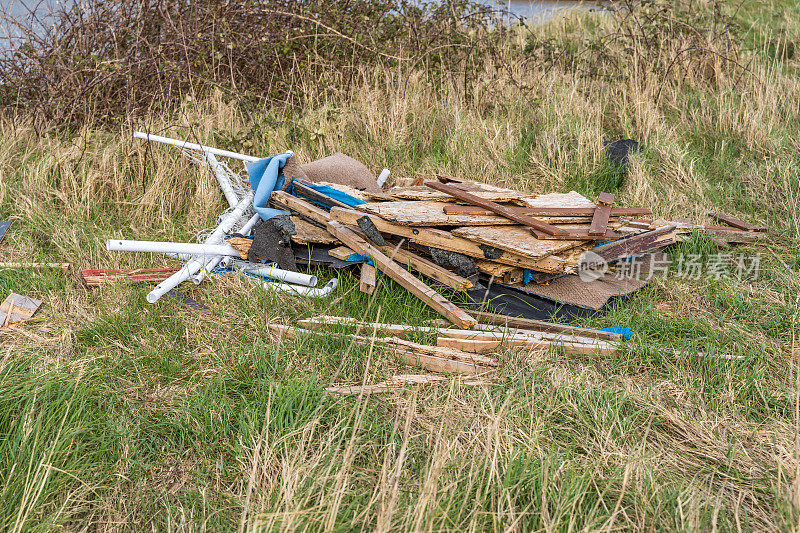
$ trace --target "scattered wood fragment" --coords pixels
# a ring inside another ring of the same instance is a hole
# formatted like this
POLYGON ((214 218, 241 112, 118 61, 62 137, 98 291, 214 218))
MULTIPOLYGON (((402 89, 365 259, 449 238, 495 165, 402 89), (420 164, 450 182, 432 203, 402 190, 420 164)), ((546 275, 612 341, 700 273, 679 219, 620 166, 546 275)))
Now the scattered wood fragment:
POLYGON ((246 260, 248 256, 249 251, 252 246, 254 240, 250 238, 236 237, 231 237, 225 242, 238 251, 241 259, 246 260))
MULTIPOLYGON (((585 240, 542 240, 532 235, 522 226, 479 226, 475 227, 460 227, 452 230, 452 234, 463 239, 482 244, 534 259, 542 259, 553 254, 584 244, 585 240)), ((492 259, 499 262, 504 262, 497 259, 492 259)))
MULTIPOLYGON (((423 375, 417 374, 407 374, 405 375, 396 375, 384 381, 372 384, 358 385, 333 385, 326 388, 326 392, 350 396, 354 396, 369 395, 379 393, 385 393, 394 390, 403 390, 409 385, 421 385, 445 382, 448 378, 438 375, 427 374, 423 375)), ((471 378, 467 378, 460 381, 461 384, 470 386, 487 384, 486 380, 471 378)))
POLYGON ((441 336, 437 340, 437 346, 457 349, 473 353, 485 353, 500 350, 521 347, 537 350, 549 350, 562 351, 566 354, 573 355, 595 356, 602 355, 610 355, 619 350, 617 346, 598 340, 591 344, 562 341, 554 341, 532 338, 526 339, 517 337, 496 339, 465 339, 441 336))
POLYGON ((297 216, 290 217, 295 227, 295 234, 291 235, 292 242, 302 245, 315 244, 334 244, 339 241, 334 237, 324 228, 318 226, 304 219, 297 216))
POLYGON ((296 213, 317 224, 324 227, 331 218, 328 212, 316 206, 309 202, 282 191, 274 191, 270 196, 270 203, 276 206, 290 211, 296 213))
POLYGON ((584 337, 616 341, 622 340, 622 336, 618 334, 598 330, 590 328, 585 328, 531 319, 510 316, 481 311, 474 311, 473 313, 480 323, 478 326, 487 325, 505 326, 511 328, 518 328, 523 330, 527 330, 558 333, 565 333, 584 337))
POLYGON ((613 203, 615 198, 613 194, 604 192, 599 195, 596 209, 592 219, 591 225, 589 229, 588 234, 592 236, 601 236, 606 234, 608 222, 610 217, 613 203))
POLYGON ((446 269, 429 260, 401 247, 391 245, 378 247, 382 251, 397 262, 414 270, 440 283, 458 291, 464 291, 473 287, 473 282, 446 269))
POLYGON ((581 355, 606 355, 615 352, 618 348, 618 343, 606 340, 556 332, 539 332, 514 329, 472 330, 445 328, 436 328, 421 326, 416 327, 402 324, 369 323, 346 317, 321 316, 310 319, 299 320, 298 324, 305 328, 314 330, 334 325, 355 328, 359 331, 368 331, 380 335, 406 336, 421 333, 435 333, 438 337, 437 346, 452 348, 475 353, 483 353, 494 350, 521 346, 530 348, 563 350, 565 353, 581 355))
POLYGON ((31 318, 42 304, 41 300, 36 299, 21 295, 11 292, 0 305, 0 323, 4 327, 31 318))
POLYGON ((426 182, 425 185, 431 188, 450 195, 460 200, 476 205, 528 227, 551 236, 568 235, 565 231, 546 223, 540 221, 528 216, 508 209, 502 205, 476 196, 454 186, 438 182, 426 182))
POLYGON ((761 232, 769 231, 767 227, 753 225, 732 216, 722 213, 710 213, 709 216, 732 227, 746 231, 761 232))
MULTIPOLYGON (((421 344, 392 337, 369 337, 357 335, 346 335, 347 338, 361 345, 378 345, 390 349, 406 363, 426 368, 432 371, 444 373, 459 373, 471 375, 479 375, 494 371, 497 366, 496 360, 479 354, 473 354, 458 350, 421 344)), ((269 328, 273 332, 293 338, 297 338, 300 334, 321 335, 324 333, 270 323, 269 328)))
POLYGON ((622 239, 611 243, 596 247, 591 251, 607 262, 615 261, 622 258, 645 253, 657 250, 675 242, 674 224, 667 226, 663 226, 654 230, 622 239))
POLYGON ((329 231, 345 244, 358 253, 369 255, 379 270, 408 290, 446 318, 461 327, 470 327, 476 323, 475 319, 449 301, 401 267, 377 248, 366 241, 350 229, 334 220, 328 223, 329 231))
POLYGON ((375 292, 376 286, 376 272, 375 267, 367 263, 363 263, 361 266, 360 277, 359 290, 366 294, 371 295, 375 292))
POLYGON ((152 269, 86 269, 79 272, 86 286, 93 287, 108 283, 130 283, 146 281, 162 281, 167 279, 177 271, 177 269, 171 268, 156 268, 152 269))
POLYGON ((348 260, 351 255, 355 253, 353 250, 345 246, 339 246, 328 251, 328 255, 337 259, 344 261, 348 260))
MULTIPOLYGON (((560 218, 591 219, 595 213, 596 207, 587 208, 585 207, 541 207, 507 206, 508 209, 530 216, 560 218)), ((443 210, 445 214, 454 215, 462 215, 485 216, 492 215, 491 211, 478 206, 466 205, 448 204, 443 206, 443 210)), ((611 208, 610 217, 630 217, 647 216, 652 214, 651 209, 641 208, 611 208)))
MULTIPOLYGON (((434 228, 410 227, 392 223, 377 216, 369 216, 380 232, 406 238, 410 241, 420 245, 433 247, 458 253, 477 258, 488 258, 497 262, 545 272, 561 272, 564 266, 563 261, 559 258, 551 256, 542 258, 521 255, 508 250, 504 250, 469 239, 456 236, 450 232, 434 228)), ((333 208, 330 213, 331 218, 346 225, 354 226, 365 213, 350 209, 333 208)), ((562 249, 565 245, 559 243, 558 245, 547 245, 562 249)))
POLYGON ((15 269, 55 269, 68 270, 72 264, 68 263, 42 263, 20 262, 0 262, 0 268, 15 269))

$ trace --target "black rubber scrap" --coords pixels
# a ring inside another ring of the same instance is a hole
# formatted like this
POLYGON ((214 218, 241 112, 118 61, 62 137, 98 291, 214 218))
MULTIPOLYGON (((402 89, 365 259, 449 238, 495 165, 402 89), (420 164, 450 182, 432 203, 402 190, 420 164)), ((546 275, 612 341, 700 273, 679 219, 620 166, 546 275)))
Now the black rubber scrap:
POLYGON ((358 225, 369 241, 378 246, 387 246, 388 244, 383 237, 371 219, 367 216, 363 216, 356 221, 358 225))
POLYGON ((604 147, 610 165, 621 170, 625 170, 630 155, 641 151, 641 146, 637 141, 630 139, 623 139, 605 143, 604 147))
POLYGON ((295 227, 288 215, 281 215, 261 222, 254 228, 254 238, 246 259, 251 262, 276 263, 280 269, 298 271, 291 245, 291 237, 295 232, 295 227))
POLYGON ((429 253, 434 263, 453 272, 458 275, 467 278, 477 273, 477 267, 473 259, 465 255, 456 252, 448 251, 432 247, 429 247, 429 253))

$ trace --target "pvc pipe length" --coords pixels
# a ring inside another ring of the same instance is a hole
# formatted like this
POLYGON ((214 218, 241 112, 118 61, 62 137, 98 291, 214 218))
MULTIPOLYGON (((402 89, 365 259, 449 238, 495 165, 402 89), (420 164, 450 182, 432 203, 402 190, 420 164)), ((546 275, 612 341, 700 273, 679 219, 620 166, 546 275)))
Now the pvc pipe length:
MULTIPOLYGON (((148 303, 154 303, 163 295, 199 272, 206 262, 195 259, 192 259, 184 265, 184 267, 169 278, 156 286, 147 296, 148 303)), ((207 244, 220 244, 225 236, 232 228, 250 206, 253 200, 254 193, 251 191, 243 198, 239 202, 234 210, 227 215, 206 241, 207 244)))
POLYGON ((265 289, 294 295, 315 298, 321 298, 326 296, 338 285, 338 279, 334 278, 327 283, 323 288, 313 288, 280 282, 266 282, 262 284, 265 289))
POLYGON ((211 147, 185 141, 137 131, 134 134, 134 138, 144 139, 156 142, 167 144, 181 148, 197 150, 201 151, 207 154, 210 153, 216 156, 228 157, 241 160, 248 162, 255 162, 262 158, 241 154, 226 150, 211 147))
POLYGON ((238 256, 239 252, 227 243, 223 244, 208 244, 188 243, 145 241, 109 239, 106 244, 108 250, 115 251, 147 252, 184 254, 210 256, 238 256))
POLYGON ((209 152, 204 152, 209 166, 213 174, 216 178, 225 197, 228 202, 230 207, 234 207, 238 202, 239 200, 235 192, 227 175, 214 155, 209 152))
POLYGON ((262 277, 267 277, 283 281, 289 283, 311 287, 316 287, 318 279, 315 276, 297 272, 280 269, 273 265, 260 265, 256 266, 242 265, 241 268, 244 272, 262 277))

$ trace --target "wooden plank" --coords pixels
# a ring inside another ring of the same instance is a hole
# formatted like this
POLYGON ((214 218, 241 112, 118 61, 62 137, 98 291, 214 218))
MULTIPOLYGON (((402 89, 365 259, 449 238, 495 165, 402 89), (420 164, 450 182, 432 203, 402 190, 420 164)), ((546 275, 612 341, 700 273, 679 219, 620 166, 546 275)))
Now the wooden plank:
POLYGON ((359 290, 366 294, 371 295, 375 292, 376 284, 376 272, 375 267, 367 263, 363 263, 361 266, 359 290))
POLYGON ((614 333, 600 331, 596 329, 566 325, 526 318, 515 317, 482 311, 474 311, 473 313, 480 322, 479 327, 482 325, 492 325, 518 328, 524 330, 558 333, 565 333, 585 337, 616 341, 622 340, 622 336, 614 333))
POLYGON ((472 317, 425 284, 416 277, 405 270, 375 247, 371 245, 347 227, 332 220, 328 225, 329 231, 338 238, 346 245, 359 253, 369 255, 379 270, 398 283, 453 323, 461 327, 466 328, 478 323, 472 317))
POLYGON ((295 227, 295 234, 291 235, 291 240, 296 243, 301 245, 314 244, 334 244, 339 241, 334 237, 324 228, 318 226, 298 216, 292 216, 291 219, 295 227))
MULTIPOLYGON (((436 191, 424 186, 410 186, 406 187, 396 187, 384 192, 378 193, 364 192, 365 197, 381 201, 413 200, 447 202, 452 201, 452 197, 446 193, 436 191)), ((472 194, 481 198, 498 202, 507 202, 532 197, 532 194, 494 186, 477 182, 461 181, 459 185, 472 194)))
MULTIPOLYGON (((587 208, 585 207, 538 207, 516 206, 507 206, 508 209, 530 216, 545 217, 561 217, 586 219, 590 219, 593 217, 596 207, 587 208)), ((451 204, 447 204, 442 207, 445 214, 458 215, 489 216, 492 212, 479 206, 451 204)), ((644 208, 612 208, 610 215, 612 217, 629 217, 648 216, 652 214, 652 210, 644 208)))
POLYGON ((0 305, 0 324, 5 326, 31 318, 42 304, 43 301, 11 292, 0 305))
POLYGON ((761 226, 755 226, 739 219, 723 213, 710 213, 709 216, 717 220, 735 228, 747 231, 763 232, 768 231, 768 228, 761 226))
POLYGON ((383 246, 378 248, 397 262, 414 270, 440 283, 458 291, 464 291, 473 287, 473 282, 446 269, 429 260, 401 247, 393 246, 383 246))
POLYGON ((81 270, 80 274, 85 284, 90 287, 94 287, 107 283, 130 283, 146 281, 162 281, 173 275, 178 270, 173 268, 157 268, 153 269, 89 269, 81 270))
POLYGON ((486 226, 477 226, 475 227, 460 227, 452 230, 452 234, 477 243, 481 243, 517 254, 536 259, 540 259, 575 247, 585 243, 585 240, 559 240, 555 241, 539 239, 531 234, 527 229, 521 226, 504 226, 500 227, 486 226))
MULTIPOLYGON (((414 228, 393 223, 371 214, 370 218, 380 232, 407 238, 410 241, 418 244, 455 252, 476 258, 488 258, 497 262, 544 272, 560 273, 565 269, 565 261, 558 257, 535 258, 520 255, 510 251, 493 248, 489 245, 483 246, 471 240, 454 236, 451 232, 430 228, 414 228)), ((333 208, 330 213, 331 218, 345 224, 354 226, 365 213, 350 209, 333 208)))
POLYGON ((69 263, 44 263, 22 262, 0 262, 0 268, 15 269, 53 269, 68 270, 71 264, 69 263))
POLYGON ((278 207, 300 215, 324 227, 331 218, 327 211, 314 205, 310 202, 294 196, 283 191, 273 191, 270 197, 270 203, 278 207))
POLYGON ((298 179, 293 179, 292 186, 294 187, 297 194, 306 198, 329 206, 344 207, 349 207, 348 205, 319 192, 308 186, 311 184, 298 179))
MULTIPOLYGON (((395 223, 410 226, 425 226, 423 227, 473 225, 477 226, 486 225, 513 225, 518 223, 512 220, 476 206, 462 206, 431 201, 398 201, 396 202, 376 202, 363 204, 356 206, 358 210, 377 215, 395 223), (468 208, 477 208, 480 213, 451 213, 451 211, 459 211, 468 208)), ((539 220, 549 223, 574 223, 589 222, 590 218, 586 216, 543 216, 539 220)), ((508 209, 525 214, 521 208, 508 206, 508 209)))
POLYGON ((602 192, 599 196, 596 209, 589 229, 588 234, 592 236, 600 236, 605 235, 607 231, 607 227, 611 212, 613 203, 615 198, 613 194, 602 192))
MULTIPOLYGON (((401 337, 415 335, 421 333, 428 333, 466 340, 502 340, 506 339, 529 340, 534 339, 545 340, 549 342, 565 342, 581 344, 602 345, 613 346, 611 342, 603 338, 584 335, 576 335, 569 332, 556 332, 534 331, 522 329, 490 327, 468 330, 443 327, 413 326, 405 324, 369 323, 347 317, 323 316, 298 321, 298 325, 308 329, 317 329, 329 326, 342 326, 356 329, 361 332, 369 332, 379 336, 388 334, 401 337)), ((606 333, 595 330, 587 330, 594 333, 606 333)), ((475 327, 484 326, 479 324, 475 327)))
POLYGON ((487 260, 476 260, 475 262, 479 271, 495 278, 499 281, 506 284, 511 284, 522 283, 524 279, 524 269, 487 260))
POLYGON ((330 256, 343 261, 346 261, 349 256, 355 253, 353 250, 345 246, 340 246, 335 248, 328 251, 328 253, 330 256))
POLYGON ((464 339, 440 337, 437 340, 437 346, 458 349, 463 351, 482 354, 499 350, 521 347, 540 350, 547 350, 562 351, 567 354, 595 356, 600 355, 610 355, 618 351, 617 347, 599 343, 594 345, 533 339, 519 339, 515 338, 492 340, 464 339))
POLYGON ((651 231, 629 237, 604 245, 593 248, 592 252, 599 256, 607 262, 660 249, 675 242, 674 225, 660 227, 651 231))
POLYGON ((406 385, 415 385, 435 383, 447 380, 447 378, 437 375, 395 375, 388 379, 374 384, 352 385, 333 385, 326 387, 325 392, 347 395, 367 395, 388 392, 392 390, 400 390, 404 389, 406 385))
POLYGON ((567 232, 523 214, 520 214, 508 209, 502 205, 479 197, 447 184, 436 182, 426 182, 425 185, 433 189, 443 192, 463 201, 482 207, 502 216, 508 218, 528 227, 553 236, 565 234, 567 232))
MULTIPOLYGON (((495 359, 480 355, 443 347, 431 346, 395 338, 368 337, 356 335, 344 335, 356 343, 363 345, 376 345, 391 349, 400 359, 409 364, 423 367, 436 372, 447 373, 461 373, 471 375, 478 375, 494 371, 498 364, 495 359)), ((296 339, 301 334, 320 335, 324 333, 270 323, 269 327, 271 331, 296 339)), ((325 332, 326 336, 331 332, 325 332)))

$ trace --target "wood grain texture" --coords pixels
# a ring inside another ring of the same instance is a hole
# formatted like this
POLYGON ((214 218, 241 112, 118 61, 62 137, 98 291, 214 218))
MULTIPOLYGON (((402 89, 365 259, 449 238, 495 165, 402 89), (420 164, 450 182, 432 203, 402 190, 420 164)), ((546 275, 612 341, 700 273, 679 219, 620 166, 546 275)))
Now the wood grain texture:
POLYGON ((350 229, 334 220, 328 223, 329 231, 350 248, 359 253, 369 255, 379 270, 398 283, 439 313, 452 322, 460 327, 469 327, 477 323, 475 319, 401 267, 377 248, 366 241, 350 229))
POLYGON ((563 235, 566 233, 561 229, 523 214, 518 213, 492 201, 481 198, 454 186, 438 182, 426 182, 425 185, 433 189, 450 195, 457 199, 482 207, 525 226, 552 236, 563 235))
POLYGON ((532 235, 527 228, 520 226, 504 226, 500 227, 486 226, 477 226, 475 227, 460 227, 452 230, 452 234, 467 240, 495 247, 516 254, 536 259, 540 259, 575 247, 585 243, 585 240, 542 240, 532 235))
POLYGON ((607 231, 607 227, 611 213, 614 198, 613 194, 603 192, 599 196, 596 209, 595 210, 588 233, 591 236, 600 236, 605 235, 607 231))

